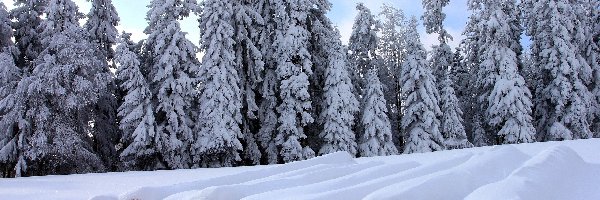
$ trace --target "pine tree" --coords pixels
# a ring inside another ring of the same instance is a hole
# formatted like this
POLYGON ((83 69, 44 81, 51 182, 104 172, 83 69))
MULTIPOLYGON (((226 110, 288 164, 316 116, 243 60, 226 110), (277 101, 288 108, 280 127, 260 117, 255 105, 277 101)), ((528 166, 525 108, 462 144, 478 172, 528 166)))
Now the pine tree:
POLYGON ((407 34, 407 42, 406 46, 408 54, 407 59, 403 64, 401 76, 401 82, 404 83, 402 88, 403 94, 403 101, 406 107, 401 123, 405 134, 405 146, 404 153, 415 153, 436 151, 444 149, 442 136, 439 130, 440 122, 436 116, 441 116, 441 111, 438 105, 438 99, 439 93, 435 84, 435 79, 432 74, 431 70, 426 64, 426 56, 425 49, 422 47, 417 30, 417 22, 414 17, 410 22, 407 34))
POLYGON ((260 42, 260 29, 264 24, 263 18, 256 8, 256 4, 259 0, 244 0, 242 1, 233 1, 234 16, 232 18, 234 22, 233 25, 235 32, 235 40, 238 41, 234 44, 235 56, 235 61, 240 79, 240 88, 242 92, 242 143, 244 146, 243 158, 250 164, 260 164, 261 154, 256 139, 256 133, 259 126, 256 126, 258 109, 256 93, 261 82, 265 64, 263 58, 262 53, 259 48, 260 42))
MULTIPOLYGON (((85 30, 87 30, 89 39, 92 43, 96 44, 99 54, 98 56, 106 62, 104 70, 109 73, 109 63, 114 65, 113 59, 115 54, 113 47, 117 41, 117 37, 118 32, 116 28, 119 22, 119 18, 113 5, 111 0, 88 0, 92 2, 92 7, 87 16, 87 20, 84 26, 85 30)), ((95 146, 101 153, 102 158, 112 166, 117 162, 113 159, 118 154, 112 150, 115 148, 105 148, 115 146, 121 136, 118 127, 116 126, 118 119, 116 110, 119 106, 115 95, 118 86, 113 82, 110 82, 105 93, 101 94, 101 96, 94 111, 94 127, 95 131, 104 133, 102 138, 94 138, 95 146)))
POLYGON ((462 112, 459 105, 459 102, 455 94, 455 92, 452 86, 452 82, 449 75, 446 75, 446 77, 441 84, 442 86, 440 101, 441 110, 443 114, 441 120, 441 125, 440 129, 444 138, 444 143, 447 149, 455 149, 470 148, 474 146, 467 140, 466 133, 463 124, 462 112))
POLYGON ((112 3, 112 0, 87 0, 92 2, 92 8, 87 16, 87 20, 84 26, 86 30, 90 33, 90 37, 91 41, 97 44, 108 60, 112 60, 113 59, 115 51, 111 48, 117 43, 118 31, 116 28, 120 20, 115 8, 112 3))
POLYGON ((535 130, 532 124, 532 119, 530 115, 532 106, 531 99, 531 94, 525 84, 523 77, 519 74, 518 69, 519 63, 517 54, 512 46, 514 42, 513 31, 510 27, 510 18, 517 14, 511 12, 516 2, 513 0, 506 0, 502 1, 485 1, 482 20, 487 22, 482 25, 482 32, 485 36, 483 39, 482 52, 480 56, 482 61, 478 72, 479 78, 479 85, 486 89, 483 95, 487 95, 488 105, 487 111, 489 120, 488 123, 497 134, 496 139, 498 143, 510 144, 528 142, 534 142, 535 130))
POLYGON ((481 18, 482 14, 482 0, 468 0, 468 8, 472 13, 463 33, 465 38, 461 43, 461 48, 465 54, 462 63, 463 67, 461 71, 468 74, 461 82, 466 84, 465 87, 459 88, 455 91, 464 92, 463 95, 459 95, 459 98, 468 100, 463 102, 463 106, 470 108, 465 110, 465 116, 473 116, 468 118, 466 124, 467 132, 472 134, 473 144, 477 146, 484 146, 489 145, 494 133, 486 131, 486 125, 485 120, 481 117, 487 116, 486 111, 487 96, 483 96, 486 98, 481 98, 484 90, 477 83, 479 78, 478 73, 481 63, 480 56, 482 49, 483 35, 479 24, 483 23, 481 18))
POLYGON ((363 95, 361 123, 363 130, 359 140, 359 152, 362 157, 379 156, 385 156, 397 154, 398 152, 392 140, 391 126, 387 114, 386 101, 383 92, 382 85, 378 77, 377 69, 372 69, 366 74, 367 81, 363 95))
POLYGON ((319 121, 324 127, 322 131, 319 135, 324 142, 319 151, 320 155, 341 151, 346 151, 352 155, 357 155, 357 145, 355 139, 355 135, 352 129, 354 122, 354 114, 359 111, 359 104, 354 94, 352 93, 353 87, 347 68, 346 57, 341 42, 339 33, 336 30, 330 38, 330 40, 323 44, 329 53, 328 64, 325 72, 326 80, 325 78, 323 109, 320 115, 319 121))
POLYGON ((578 45, 573 43, 574 26, 578 19, 574 16, 575 12, 573 7, 576 3, 565 0, 546 0, 542 1, 525 1, 523 5, 524 13, 528 14, 524 17, 527 28, 527 33, 532 39, 532 53, 535 66, 542 68, 541 83, 543 87, 536 96, 536 106, 537 129, 540 133, 538 138, 544 141, 589 138, 592 136, 589 119, 591 114, 593 100, 592 95, 584 83, 586 76, 584 66, 580 61, 579 56, 578 45))
POLYGON ((404 40, 405 24, 406 19, 402 11, 384 3, 381 13, 378 15, 382 18, 381 35, 379 39, 378 50, 382 60, 379 70, 381 80, 384 84, 384 93, 386 98, 390 121, 395 144, 401 144, 403 143, 400 131, 400 125, 399 121, 401 117, 401 84, 399 80, 401 69, 401 65, 405 58, 404 46, 403 41, 404 40))
POLYGON ((190 167, 192 162, 190 152, 190 146, 194 139, 192 118, 196 99, 196 86, 198 82, 196 76, 200 64, 196 57, 197 47, 186 38, 177 20, 188 16, 197 10, 197 4, 191 0, 153 0, 149 6, 150 9, 147 14, 148 26, 144 32, 149 35, 146 41, 141 70, 149 81, 149 86, 152 93, 152 103, 156 106, 154 112, 158 145, 158 155, 167 168, 176 169, 190 167))
POLYGON ((151 101, 152 96, 147 82, 140 70, 140 62, 137 55, 132 50, 131 42, 129 38, 131 34, 123 33, 122 38, 122 42, 116 47, 115 61, 119 66, 116 75, 121 82, 120 86, 126 93, 123 102, 117 111, 120 118, 119 128, 124 132, 122 142, 126 145, 120 156, 125 165, 128 169, 151 170, 157 165, 156 156, 157 151, 156 146, 157 145, 154 116, 154 108, 151 101))
MULTIPOLYGON (((424 0, 423 5, 425 12, 422 17, 426 31, 429 34, 435 33, 438 34, 438 39, 441 44, 433 46, 433 48, 429 62, 433 71, 434 77, 441 82, 446 74, 446 72, 452 63, 453 54, 451 49, 447 42, 452 39, 443 26, 443 22, 446 16, 443 12, 443 7, 447 6, 450 0, 424 0)), ((441 84, 438 84, 438 89, 442 89, 441 84)))
POLYGON ((241 120, 241 98, 240 81, 235 62, 234 40, 233 15, 233 6, 231 1, 213 0, 203 1, 203 9, 200 17, 201 41, 201 47, 205 53, 201 63, 200 80, 203 84, 200 99, 200 111, 196 125, 197 133, 196 142, 191 146, 195 164, 199 162, 201 167, 212 167, 233 166, 236 162, 241 160, 238 151, 242 150, 242 145, 238 139, 242 137, 240 128, 241 120))
POLYGON ((41 43, 41 38, 39 35, 39 26, 42 20, 41 17, 49 0, 15 0, 15 8, 10 13, 10 17, 14 20, 13 25, 15 43, 20 53, 16 63, 19 68, 25 68, 24 73, 30 74, 33 69, 31 62, 38 57, 39 53, 43 50, 41 43))
POLYGON ((93 128, 94 122, 92 117, 94 113, 89 113, 96 105, 100 96, 105 90, 112 78, 109 72, 103 70, 105 63, 99 58, 93 44, 88 41, 86 31, 78 25, 82 15, 73 1, 69 0, 50 0, 45 12, 46 18, 40 25, 42 40, 44 49, 34 61, 35 65, 29 85, 27 107, 27 118, 31 120, 32 134, 28 140, 30 147, 26 153, 33 164, 29 164, 30 175, 96 172, 105 171, 105 165, 95 147, 92 138, 101 138, 104 133, 100 132, 95 132, 93 128))
POLYGON ((258 112, 258 117, 260 121, 260 128, 257 135, 257 139, 260 144, 261 150, 266 155, 265 159, 267 164, 274 164, 278 163, 278 158, 279 154, 275 140, 278 122, 277 124, 278 119, 276 111, 278 94, 276 69, 275 52, 277 47, 273 46, 275 39, 275 29, 277 26, 274 5, 272 0, 260 0, 260 2, 256 4, 258 7, 257 9, 260 13, 264 21, 264 25, 259 31, 260 50, 265 62, 264 71, 264 75, 262 83, 260 87, 261 100, 258 112))
POLYGON ((348 47, 349 52, 347 57, 350 61, 350 68, 352 81, 357 89, 357 92, 362 92, 363 86, 365 84, 363 80, 366 76, 367 70, 374 69, 377 65, 378 59, 376 54, 378 42, 377 32, 379 31, 379 25, 369 9, 362 3, 358 3, 356 8, 359 12, 355 19, 351 36, 350 37, 348 47))
POLYGON ((304 128, 314 120, 309 112, 311 107, 310 95, 308 91, 309 83, 308 77, 312 74, 310 55, 306 48, 309 39, 306 24, 307 20, 306 16, 311 4, 306 0, 281 1, 279 0, 272 4, 275 10, 276 19, 275 41, 273 45, 277 47, 274 58, 277 65, 276 73, 279 81, 279 93, 281 104, 276 108, 279 115, 278 121, 279 123, 277 136, 275 138, 276 143, 279 147, 282 159, 285 163, 314 157, 314 151, 305 144, 301 144, 306 138, 304 128))

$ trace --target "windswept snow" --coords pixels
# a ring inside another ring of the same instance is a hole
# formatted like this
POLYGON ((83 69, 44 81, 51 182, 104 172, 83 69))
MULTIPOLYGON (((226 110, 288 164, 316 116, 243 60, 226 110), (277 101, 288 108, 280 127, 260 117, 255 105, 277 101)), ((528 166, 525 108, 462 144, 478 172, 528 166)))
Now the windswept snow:
POLYGON ((355 159, 344 151, 303 161, 280 165, 232 168, 185 170, 148 172, 136 172, 1 179, 0 184, 0 199, 86 199, 107 200, 202 199, 400 199, 579 199, 600 199, 600 192, 597 188, 600 184, 600 139, 526 144, 476 148, 429 153, 355 159))

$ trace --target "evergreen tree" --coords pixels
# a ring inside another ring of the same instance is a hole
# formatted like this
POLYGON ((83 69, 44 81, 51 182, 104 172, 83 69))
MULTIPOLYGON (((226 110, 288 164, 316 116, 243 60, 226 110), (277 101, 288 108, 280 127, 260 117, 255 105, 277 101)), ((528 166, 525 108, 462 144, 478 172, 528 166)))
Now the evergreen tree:
MULTIPOLYGON (((114 27, 118 25, 119 19, 111 0, 88 0, 92 2, 92 8, 87 16, 87 20, 84 26, 88 33, 90 41, 97 45, 98 52, 100 53, 99 57, 107 62, 104 66, 108 66, 109 62, 114 65, 113 59, 114 55, 113 47, 117 41, 118 30, 114 27)), ((94 129, 98 132, 104 133, 102 138, 95 138, 95 146, 101 153, 102 158, 111 165, 115 165, 116 152, 113 151, 114 148, 105 148, 111 147, 117 144, 120 137, 120 133, 116 125, 118 120, 117 114, 118 104, 115 96, 117 88, 114 82, 110 82, 105 93, 101 95, 94 112, 94 129)), ((109 67, 103 68, 107 72, 110 71, 109 67)))
POLYGON ((23 80, 21 70, 15 65, 13 53, 6 46, 0 54, 0 171, 0 177, 18 177, 27 172, 27 158, 24 153, 27 148, 25 138, 28 134, 28 124, 24 117, 24 104, 27 87, 26 80, 23 80))
POLYGON ((121 82, 120 86, 126 93, 123 102, 118 110, 118 115, 120 119, 119 127, 123 132, 122 142, 126 145, 120 156, 125 165, 128 169, 151 170, 155 168, 158 162, 156 161, 157 146, 154 116, 154 108, 151 101, 152 96, 147 81, 140 70, 140 62, 137 55, 132 50, 131 41, 129 40, 130 34, 123 33, 122 38, 122 42, 116 47, 115 61, 119 66, 116 75, 121 82))
POLYGON ((377 69, 371 69, 367 75, 367 83, 363 95, 361 123, 363 130, 359 140, 359 152, 362 157, 379 156, 385 156, 397 154, 398 151, 392 140, 391 126, 387 114, 386 101, 383 92, 382 85, 378 77, 377 69))
POLYGON ((537 67, 542 68, 541 75, 541 83, 543 87, 536 96, 536 115, 539 139, 544 141, 589 138, 592 136, 589 121, 593 104, 592 94, 585 85, 586 73, 585 66, 579 58, 578 45, 573 43, 574 27, 577 21, 574 8, 577 3, 565 0, 554 0, 532 1, 528 0, 523 3, 523 13, 528 14, 524 17, 527 28, 527 33, 532 39, 531 47, 534 63, 537 67))
POLYGON ((276 113, 278 90, 277 83, 278 85, 276 70, 277 65, 275 57, 275 52, 277 47, 272 45, 275 40, 275 35, 274 33, 277 26, 277 23, 275 15, 274 2, 271 0, 261 0, 257 5, 257 9, 260 13, 264 21, 264 25, 259 31, 259 40, 261 44, 259 46, 261 53, 265 62, 264 71, 264 75, 262 83, 260 87, 261 100, 258 112, 258 117, 260 121, 260 128, 257 135, 257 139, 260 143, 261 151, 264 152, 266 163, 270 164, 274 164, 278 163, 278 157, 279 153, 275 139, 276 135, 278 118, 276 113))
POLYGON ((104 71, 105 63, 98 57, 98 53, 93 44, 88 41, 86 31, 78 25, 83 15, 79 13, 76 4, 70 0, 50 0, 45 12, 46 18, 40 25, 42 41, 44 49, 36 59, 28 91, 27 110, 27 118, 31 120, 32 134, 28 140, 30 148, 25 153, 32 162, 28 167, 30 175, 63 174, 75 173, 98 172, 106 169, 101 157, 94 146, 93 138, 102 138, 104 133, 94 131, 93 109, 96 105, 100 95, 104 92, 112 78, 109 72, 104 71))
POLYGON ((444 143, 447 149, 455 149, 470 148, 474 146, 467 140, 466 133, 463 124, 462 112, 459 105, 459 102, 455 94, 455 92, 452 86, 452 82, 448 74, 445 79, 442 83, 441 97, 440 102, 441 110, 443 114, 441 120, 441 131, 444 138, 444 143))
MULTIPOLYGON (((425 12, 422 17, 426 31, 429 34, 435 33, 438 34, 438 39, 441 44, 433 46, 432 54, 429 62, 433 71, 434 77, 441 82, 441 81, 445 79, 446 72, 452 63, 452 59, 453 55, 450 46, 447 44, 448 40, 452 40, 452 38, 443 27, 443 22, 446 16, 443 12, 443 7, 447 6, 450 0, 424 0, 423 5, 425 12)), ((437 88, 442 89, 441 83, 437 88)))
POLYGON ((173 169, 186 168, 190 167, 192 161, 190 153, 190 146, 194 139, 194 135, 192 130, 194 106, 196 101, 196 87, 198 82, 196 77, 200 63, 196 58, 197 47, 187 39, 182 31, 178 20, 188 16, 192 12, 197 11, 197 4, 192 0, 153 0, 149 6, 150 9, 147 14, 148 26, 144 32, 149 35, 145 45, 141 71, 149 82, 149 86, 152 93, 152 103, 156 106, 154 112, 158 145, 158 156, 167 168, 173 169))
POLYGON ((478 84, 486 89, 483 95, 487 95, 488 105, 487 111, 489 120, 488 124, 494 128, 492 132, 497 133, 496 139, 497 143, 510 144, 528 142, 534 142, 535 130, 532 124, 532 119, 530 115, 532 106, 531 99, 531 95, 522 76, 518 72, 519 63, 517 53, 513 51, 512 45, 514 41, 510 18, 517 14, 510 12, 516 1, 512 0, 505 0, 501 1, 485 1, 482 20, 488 22, 483 24, 481 30, 484 36, 482 48, 481 61, 478 73, 479 77, 478 84))
POLYGON ((426 64, 426 56, 425 49, 422 47, 417 30, 417 21, 413 18, 410 22, 406 38, 407 43, 406 46, 408 54, 407 59, 403 65, 400 79, 403 84, 402 90, 403 92, 403 101, 406 107, 401 123, 405 134, 405 145, 404 153, 415 153, 436 151, 444 149, 442 136, 439 130, 440 122, 436 116, 441 116, 441 111, 438 105, 438 99, 439 93, 435 84, 435 79, 432 74, 430 69, 426 64))
POLYGON ((461 71, 468 74, 466 80, 461 80, 461 82, 467 84, 463 87, 459 88, 455 91, 464 92, 459 98, 468 100, 463 102, 463 107, 465 116, 472 116, 471 118, 467 118, 466 124, 467 132, 472 134, 473 144, 477 146, 483 146, 490 145, 491 138, 494 137, 490 134, 496 134, 486 130, 485 121, 482 117, 487 115, 486 110, 487 96, 482 97, 483 90, 477 83, 479 78, 478 73, 481 62, 480 57, 482 49, 483 36, 480 27, 482 12, 481 0, 468 0, 468 8, 472 13, 463 33, 465 38, 461 43, 461 48, 465 54, 462 63, 462 67, 461 71))
POLYGON ((352 93, 353 87, 347 68, 346 57, 341 42, 339 33, 336 31, 333 36, 329 36, 330 40, 323 44, 328 51, 329 55, 327 67, 325 71, 326 81, 325 79, 323 109, 320 116, 319 121, 324 127, 319 136, 324 142, 319 151, 320 155, 341 151, 346 151, 352 155, 357 155, 357 145, 355 139, 355 135, 352 129, 354 122, 354 114, 360 110, 356 96, 352 93))
POLYGON ((241 160, 238 151, 242 150, 242 145, 238 139, 242 137, 240 127, 242 115, 240 111, 241 107, 241 98, 240 81, 235 62, 234 40, 233 15, 232 1, 214 0, 203 1, 203 10, 200 17, 201 41, 201 47, 205 53, 200 73, 200 80, 203 84, 200 99, 200 111, 196 125, 197 133, 196 141, 192 147, 192 152, 195 162, 199 162, 201 167, 210 167, 233 166, 235 162, 241 160))
POLYGON ((350 37, 348 47, 349 52, 347 57, 350 61, 350 68, 352 81, 357 89, 357 92, 362 92, 364 82, 363 80, 366 76, 367 70, 373 69, 377 66, 378 58, 376 53, 378 42, 377 32, 379 31, 379 25, 369 9, 363 3, 358 3, 356 8, 359 12, 355 19, 351 36, 350 37))
POLYGON ((240 79, 240 89, 242 93, 242 143, 244 147, 243 158, 250 164, 260 164, 261 154, 256 139, 257 125, 257 117, 258 107, 256 95, 259 86, 262 81, 265 64, 263 58, 262 53, 259 48, 261 41, 259 41, 260 37, 260 27, 264 25, 263 19, 256 7, 257 0, 243 0, 241 1, 233 1, 234 16, 232 18, 234 22, 233 27, 235 31, 235 42, 234 46, 235 54, 235 61, 240 79))
POLYGON ((389 116, 392 129, 392 135, 396 144, 401 144, 403 143, 400 131, 400 125, 399 121, 401 117, 401 84, 399 80, 401 69, 401 65, 405 58, 404 44, 403 44, 405 28, 405 17, 402 11, 389 5, 384 4, 381 12, 378 16, 382 17, 381 37, 379 38, 378 51, 382 60, 379 70, 381 80, 384 84, 384 93, 387 103, 387 108, 389 112, 389 116))
POLYGON ((37 58, 39 54, 43 49, 41 42, 41 38, 39 34, 39 26, 42 20, 41 17, 46 7, 48 0, 15 0, 15 8, 10 12, 10 16, 14 21, 12 25, 14 32, 15 43, 20 53, 17 60, 17 67, 26 69, 22 73, 30 74, 33 69, 31 65, 33 60, 37 58))
POLYGON ((307 15, 308 10, 312 4, 307 0, 300 0, 284 1, 278 0, 273 3, 276 19, 275 40, 274 44, 277 48, 275 52, 275 60, 277 67, 276 72, 279 82, 279 93, 281 104, 277 107, 279 127, 275 140, 280 150, 280 155, 283 161, 288 162, 314 157, 314 151, 305 144, 301 144, 306 138, 304 128, 314 120, 309 112, 311 107, 310 95, 308 91, 309 83, 308 77, 312 74, 310 55, 306 47, 308 46, 307 15))
POLYGON ((85 29, 89 32, 91 41, 97 44, 107 59, 111 61, 114 56, 115 51, 111 48, 117 43, 118 32, 116 28, 120 20, 115 8, 112 3, 112 0, 87 0, 92 2, 92 8, 87 16, 87 20, 85 26, 84 24, 85 29))

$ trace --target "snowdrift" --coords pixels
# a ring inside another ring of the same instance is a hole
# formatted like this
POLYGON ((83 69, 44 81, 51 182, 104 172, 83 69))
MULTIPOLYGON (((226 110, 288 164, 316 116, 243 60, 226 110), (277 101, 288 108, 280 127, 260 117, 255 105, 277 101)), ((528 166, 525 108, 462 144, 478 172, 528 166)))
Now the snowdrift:
POLYGON ((0 180, 0 199, 92 199, 96 200, 215 199, 229 200, 240 199, 397 199, 546 199, 600 199, 600 139, 498 146, 418 154, 354 159, 348 153, 340 152, 311 159, 282 165, 230 168, 96 174, 61 176, 36 177, 0 180))

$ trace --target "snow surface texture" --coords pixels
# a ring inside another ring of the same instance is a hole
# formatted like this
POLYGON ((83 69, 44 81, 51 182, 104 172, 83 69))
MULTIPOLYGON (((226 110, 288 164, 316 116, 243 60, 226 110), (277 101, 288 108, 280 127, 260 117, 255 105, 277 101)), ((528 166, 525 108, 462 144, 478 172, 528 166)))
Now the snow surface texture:
POLYGON ((600 183, 600 139, 496 146, 418 154, 353 159, 349 154, 342 152, 327 155, 308 160, 281 165, 230 168, 96 174, 21 178, 0 180, 0 199, 86 199, 105 200, 202 199, 403 199, 584 199, 600 199, 600 192, 597 188, 600 183))

